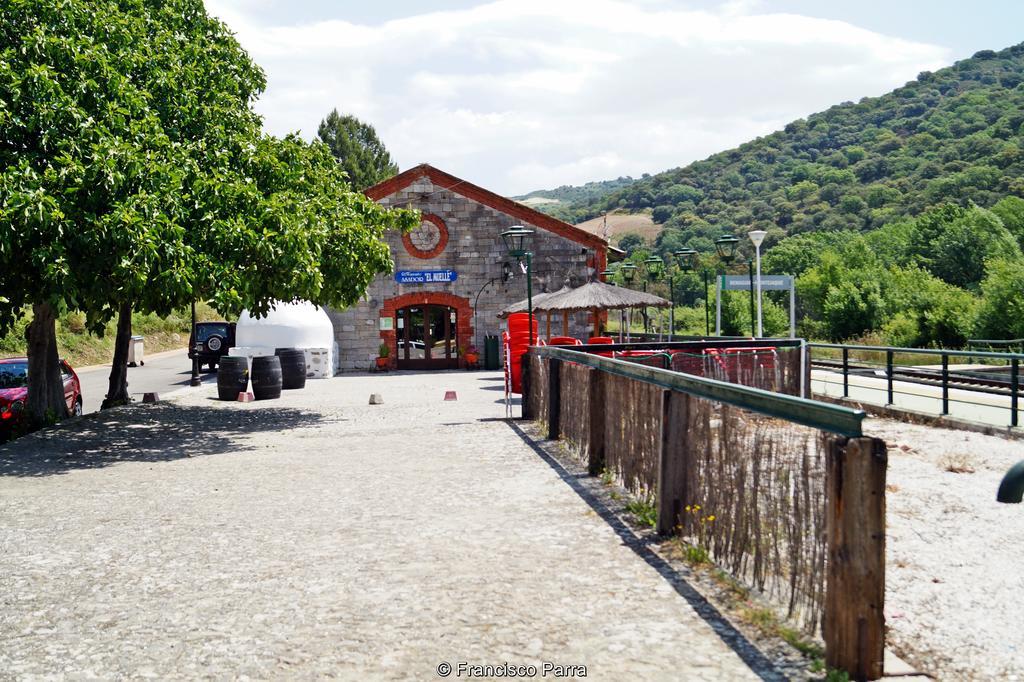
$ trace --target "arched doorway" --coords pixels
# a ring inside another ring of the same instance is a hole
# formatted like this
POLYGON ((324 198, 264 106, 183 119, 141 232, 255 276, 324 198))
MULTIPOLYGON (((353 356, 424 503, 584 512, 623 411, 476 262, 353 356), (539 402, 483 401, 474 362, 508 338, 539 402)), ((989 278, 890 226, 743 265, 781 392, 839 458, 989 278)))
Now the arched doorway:
POLYGON ((418 304, 400 308, 395 311, 396 362, 398 369, 450 369, 459 367, 459 322, 457 309, 446 305, 428 304, 418 304))

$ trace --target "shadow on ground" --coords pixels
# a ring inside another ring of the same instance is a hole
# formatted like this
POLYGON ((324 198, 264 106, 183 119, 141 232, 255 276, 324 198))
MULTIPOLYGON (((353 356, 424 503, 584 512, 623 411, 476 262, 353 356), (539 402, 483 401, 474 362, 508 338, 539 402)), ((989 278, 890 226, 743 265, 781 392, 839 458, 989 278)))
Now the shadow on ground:
POLYGON ((324 421, 322 414, 289 408, 271 407, 256 409, 213 408, 206 406, 184 406, 168 402, 123 407, 66 421, 57 426, 34 433, 0 446, 0 476, 30 477, 55 475, 78 469, 95 469, 123 462, 156 462, 250 450, 253 446, 238 443, 238 437, 268 432, 310 427, 324 421))
POLYGON ((740 657, 760 679, 769 682, 783 682, 788 678, 712 604, 691 585, 683 575, 651 548, 651 539, 640 537, 618 516, 590 491, 584 481, 592 478, 584 472, 574 473, 567 469, 514 421, 506 421, 510 428, 543 460, 555 471, 557 475, 607 523, 621 539, 623 545, 627 546, 656 571, 695 611, 721 639, 724 643, 740 657))

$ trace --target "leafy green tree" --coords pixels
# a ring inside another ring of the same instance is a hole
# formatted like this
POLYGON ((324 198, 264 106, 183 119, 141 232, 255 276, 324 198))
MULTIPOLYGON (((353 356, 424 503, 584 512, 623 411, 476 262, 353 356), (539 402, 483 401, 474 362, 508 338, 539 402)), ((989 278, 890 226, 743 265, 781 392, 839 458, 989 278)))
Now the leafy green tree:
POLYGON ((659 205, 652 210, 652 220, 656 223, 661 224, 666 222, 673 214, 673 207, 666 205, 659 205))
POLYGON ((991 209, 993 213, 999 217, 1003 224, 1017 240, 1022 249, 1024 249, 1024 199, 1016 196, 1007 196, 994 205, 991 209))
POLYGON ((630 232, 621 235, 617 246, 628 254, 626 255, 632 255, 636 250, 644 247, 646 241, 639 234, 630 232))
POLYGON ((393 176, 398 173, 398 166, 394 162, 372 125, 363 122, 351 115, 341 115, 335 108, 319 125, 318 136, 328 147, 346 173, 353 188, 357 190, 363 190, 393 176))
POLYGON ((905 346, 931 346, 955 348, 963 346, 972 333, 976 322, 978 301, 971 293, 942 281, 929 273, 917 267, 890 268, 886 279, 886 307, 893 319, 883 325, 883 332, 887 337, 893 333, 894 326, 900 330, 894 334, 902 338, 888 338, 889 344, 905 346), (914 334, 908 333, 912 324, 914 334))
POLYGON ((881 325, 884 308, 884 302, 880 285, 876 280, 859 281, 844 281, 827 289, 822 306, 822 318, 827 326, 831 340, 836 341, 856 337, 881 325))
POLYGON ((108 401, 114 403, 127 399, 124 369, 133 310, 166 314, 194 299, 213 301, 224 313, 244 306, 264 311, 273 299, 306 298, 318 303, 346 303, 358 297, 374 272, 391 267, 381 230, 407 228, 413 216, 390 212, 345 188, 344 177, 325 147, 292 138, 278 140, 264 136, 250 104, 264 85, 263 77, 223 24, 207 16, 201 0, 134 0, 95 3, 82 0, 11 0, 0 25, 0 225, 0 271, 4 272, 0 301, 0 333, 12 326, 30 305, 33 315, 26 332, 30 370, 28 412, 35 422, 61 417, 65 409, 57 360, 54 317, 66 308, 85 311, 89 327, 98 333, 115 314, 120 319, 108 401))
POLYGON ((980 285, 982 296, 978 318, 977 334, 981 337, 992 339, 1003 339, 1024 338, 1024 261, 1018 260, 997 259, 989 262, 987 275, 980 285))
POLYGON ((929 211, 916 220, 916 232, 911 236, 910 252, 922 266, 943 280, 960 287, 967 287, 977 284, 985 274, 985 260, 992 258, 1022 258, 1019 245, 995 214, 977 207, 965 208, 951 204, 946 204, 929 211))

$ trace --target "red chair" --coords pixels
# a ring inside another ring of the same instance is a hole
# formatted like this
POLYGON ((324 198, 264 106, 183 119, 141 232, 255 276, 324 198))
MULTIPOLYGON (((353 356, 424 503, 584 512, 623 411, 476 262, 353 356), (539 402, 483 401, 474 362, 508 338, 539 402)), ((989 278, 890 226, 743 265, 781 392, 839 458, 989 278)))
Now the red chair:
POLYGON ((548 345, 582 345, 581 341, 573 337, 563 336, 555 336, 550 338, 548 345))
POLYGON ((629 350, 616 353, 614 357, 635 363, 658 367, 664 369, 668 369, 670 364, 670 356, 666 353, 662 351, 650 350, 629 350))
MULTIPOLYGON (((613 337, 603 336, 595 336, 588 339, 587 344, 611 344, 615 343, 615 339, 613 337)), ((613 358, 614 354, 610 351, 605 352, 598 352, 593 354, 603 357, 613 358)))

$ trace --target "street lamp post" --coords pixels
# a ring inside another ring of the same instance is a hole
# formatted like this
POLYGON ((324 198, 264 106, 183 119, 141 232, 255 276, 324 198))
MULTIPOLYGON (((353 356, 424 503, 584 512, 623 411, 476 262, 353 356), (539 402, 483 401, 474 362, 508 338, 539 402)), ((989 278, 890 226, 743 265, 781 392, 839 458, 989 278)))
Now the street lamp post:
POLYGON ((532 253, 528 247, 534 231, 520 225, 516 225, 501 234, 503 240, 511 256, 515 257, 520 264, 524 259, 526 263, 527 297, 528 309, 528 325, 529 329, 528 336, 530 346, 534 345, 534 340, 532 296, 532 253))
MULTIPOLYGON (((655 283, 661 276, 663 271, 664 265, 663 261, 658 256, 651 256, 643 261, 645 266, 645 271, 644 292, 647 293, 647 282, 655 283)), ((649 332, 649 313, 646 305, 644 308, 645 332, 649 332)))
MULTIPOLYGON (((684 248, 673 253, 682 272, 687 272, 696 271, 699 263, 699 255, 697 251, 691 248, 684 248)), ((705 331, 706 335, 710 336, 709 289, 708 273, 707 269, 702 267, 701 272, 704 284, 705 302, 705 331)))
MULTIPOLYGON (((734 260, 739 239, 731 235, 727 234, 715 241, 716 250, 720 260, 727 268, 734 260)), ((716 336, 721 336, 721 310, 722 286, 716 286, 716 336)))
MULTIPOLYGON (((608 268, 600 273, 600 275, 603 279, 604 283, 608 284, 612 286, 616 286, 615 282, 610 280, 616 273, 615 269, 608 268)), ((620 343, 621 343, 623 318, 622 312, 620 309, 619 332, 620 343)), ((604 332, 608 332, 607 327, 604 332)), ((595 316, 597 313, 595 310, 595 316)))
MULTIPOLYGON (((627 287, 631 287, 635 279, 637 267, 634 263, 624 263, 619 269, 622 275, 623 281, 627 287)), ((631 339, 632 307, 626 311, 627 313, 626 338, 628 343, 631 339)))
POLYGON ((756 257, 756 289, 757 311, 757 338, 763 337, 762 313, 761 263, 760 247, 767 233, 763 230, 755 230, 748 233, 748 235, 755 247, 756 257))

